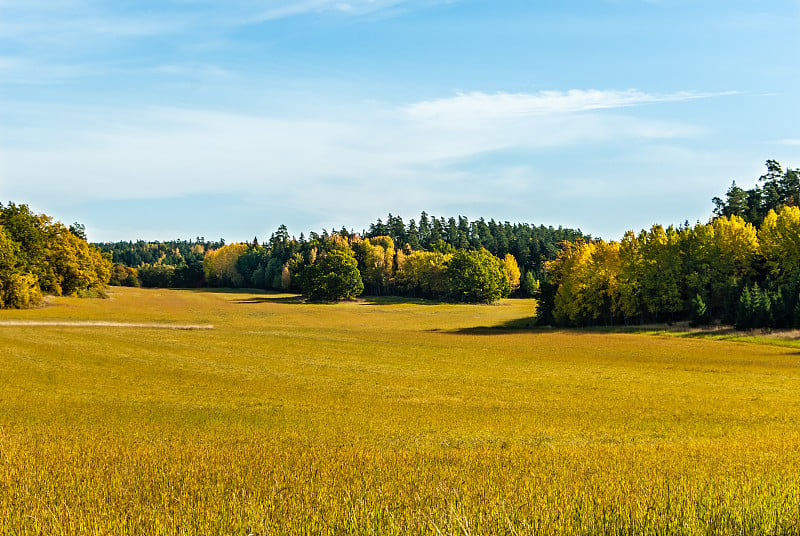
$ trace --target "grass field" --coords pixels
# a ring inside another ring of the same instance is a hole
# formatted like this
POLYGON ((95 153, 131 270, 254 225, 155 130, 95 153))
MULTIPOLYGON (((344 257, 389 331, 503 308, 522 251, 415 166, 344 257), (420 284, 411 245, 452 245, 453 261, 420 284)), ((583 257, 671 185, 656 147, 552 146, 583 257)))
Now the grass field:
POLYGON ((299 533, 354 534, 799 534, 800 525, 800 348, 642 334, 484 329, 532 316, 533 302, 513 299, 490 307, 385 300, 307 306, 291 295, 125 289, 115 289, 108 300, 54 299, 47 308, 0 312, 0 499, 0 534, 266 534, 299 533), (50 325, 13 325, 13 321, 54 322, 50 325), (213 329, 164 329, 164 324, 183 328, 213 325, 213 329))

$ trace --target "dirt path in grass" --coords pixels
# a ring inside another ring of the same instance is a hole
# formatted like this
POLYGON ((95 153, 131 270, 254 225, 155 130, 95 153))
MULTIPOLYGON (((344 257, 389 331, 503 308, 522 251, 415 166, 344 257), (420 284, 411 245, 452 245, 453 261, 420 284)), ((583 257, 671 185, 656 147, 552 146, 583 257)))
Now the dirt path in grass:
POLYGON ((0 321, 0 326, 47 326, 70 327, 122 327, 145 328, 167 329, 182 330, 204 330, 213 329, 214 325, 170 324, 146 323, 112 322, 108 321, 38 321, 10 320, 8 321, 0 321))

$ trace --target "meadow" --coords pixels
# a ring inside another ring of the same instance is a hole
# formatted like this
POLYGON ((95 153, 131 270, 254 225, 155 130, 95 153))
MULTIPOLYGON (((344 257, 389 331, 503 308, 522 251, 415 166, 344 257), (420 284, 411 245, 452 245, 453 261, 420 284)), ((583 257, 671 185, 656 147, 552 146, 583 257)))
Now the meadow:
POLYGON ((800 351, 797 347, 649 334, 490 328, 524 324, 536 307, 530 300, 506 300, 497 305, 462 305, 379 299, 331 305, 303 304, 296 295, 114 288, 109 299, 53 298, 46 308, 0 312, 0 534, 652 534, 798 534, 800 528, 800 351))

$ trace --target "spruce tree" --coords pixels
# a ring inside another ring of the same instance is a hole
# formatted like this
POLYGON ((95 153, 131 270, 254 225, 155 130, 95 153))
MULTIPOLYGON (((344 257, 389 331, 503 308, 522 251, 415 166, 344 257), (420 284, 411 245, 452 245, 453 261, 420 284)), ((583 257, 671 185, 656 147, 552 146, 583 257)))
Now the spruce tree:
POLYGON ((708 313, 706 305, 700 294, 696 294, 691 303, 691 313, 690 326, 699 326, 708 324, 708 313))
POLYGON ((751 295, 749 287, 745 285, 742 290, 737 307, 735 327, 739 330, 745 330, 751 328, 752 318, 752 304, 751 295))

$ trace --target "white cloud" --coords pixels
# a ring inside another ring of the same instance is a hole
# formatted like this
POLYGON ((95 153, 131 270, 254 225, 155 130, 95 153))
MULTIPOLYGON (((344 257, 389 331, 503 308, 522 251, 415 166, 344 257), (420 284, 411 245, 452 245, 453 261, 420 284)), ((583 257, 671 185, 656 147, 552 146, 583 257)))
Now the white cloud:
POLYGON ((432 192, 458 181, 461 173, 453 170, 460 162, 501 150, 535 151, 583 144, 587 146, 625 144, 637 140, 657 140, 695 137, 703 132, 696 127, 679 123, 646 120, 618 113, 597 113, 598 109, 658 99, 631 92, 573 92, 546 93, 525 97, 478 97, 468 100, 478 105, 470 109, 463 97, 440 101, 446 117, 415 112, 430 110, 430 102, 401 107, 353 107, 349 119, 257 116, 173 108, 151 108, 121 112, 117 110, 41 110, 42 117, 63 117, 63 125, 38 127, 0 126, 0 139, 17 140, 4 148, 3 161, 4 189, 17 198, 29 198, 36 192, 49 192, 56 197, 165 197, 193 193, 237 192, 278 193, 287 199, 317 196, 322 204, 344 184, 350 184, 355 195, 384 196, 381 180, 418 183, 422 191, 432 192))
POLYGON ((343 2, 336 0, 294 0, 290 1, 267 2, 268 7, 260 11, 251 18, 251 22, 255 22, 271 20, 310 13, 338 12, 353 15, 369 13, 396 6, 400 4, 408 3, 408 0, 359 0, 343 2))
POLYGON ((684 92, 660 95, 647 93, 632 89, 624 91, 612 90, 594 90, 546 91, 535 93, 501 93, 489 94, 480 92, 462 93, 454 97, 425 101, 407 106, 405 110, 410 117, 423 120, 458 124, 464 120, 481 119, 501 119, 524 116, 572 113, 634 106, 654 103, 671 102, 733 94, 732 92, 712 94, 684 92))
POLYGON ((776 142, 781 145, 794 146, 800 146, 800 139, 783 139, 776 142))
POLYGON ((231 2, 243 13, 248 13, 244 21, 251 23, 260 22, 307 14, 337 13, 357 16, 380 12, 392 13, 399 8, 407 8, 422 7, 444 3, 452 3, 459 0, 350 0, 346 1, 338 0, 274 0, 259 3, 260 10, 254 11, 252 2, 231 2))

